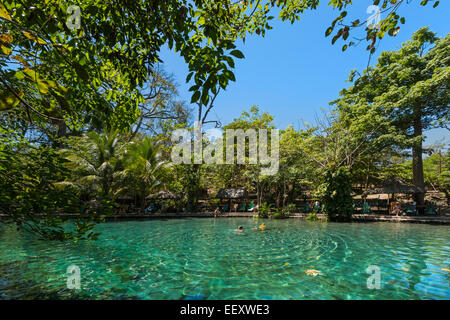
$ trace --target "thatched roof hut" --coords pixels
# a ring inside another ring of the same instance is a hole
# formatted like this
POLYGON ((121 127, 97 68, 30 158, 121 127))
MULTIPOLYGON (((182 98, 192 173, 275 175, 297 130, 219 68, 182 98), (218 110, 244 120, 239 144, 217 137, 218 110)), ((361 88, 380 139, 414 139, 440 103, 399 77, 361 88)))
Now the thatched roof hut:
POLYGON ((230 189, 220 189, 216 196, 216 198, 223 199, 236 199, 245 198, 249 195, 247 195, 247 190, 244 188, 238 188, 234 189, 228 188, 230 189))
POLYGON ((363 196, 370 194, 399 194, 397 193, 405 194, 409 194, 424 193, 424 190, 411 184, 405 183, 401 179, 397 178, 391 178, 386 180, 381 183, 381 187, 370 189, 363 192, 363 196))
POLYGON ((164 200, 175 199, 179 199, 179 196, 169 191, 160 191, 156 193, 150 195, 145 199, 155 199, 164 200))

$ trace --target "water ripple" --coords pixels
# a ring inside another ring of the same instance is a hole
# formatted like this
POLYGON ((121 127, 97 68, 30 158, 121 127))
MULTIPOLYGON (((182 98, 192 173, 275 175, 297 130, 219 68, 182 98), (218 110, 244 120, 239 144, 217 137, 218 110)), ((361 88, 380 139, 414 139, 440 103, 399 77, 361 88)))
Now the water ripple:
POLYGON ((261 221, 238 218, 221 219, 187 219, 160 221, 105 223, 97 227, 102 234, 100 241, 85 243, 57 243, 37 240, 8 226, 0 226, 0 299, 219 299, 450 299, 450 235, 448 226, 438 226, 386 223, 351 224, 313 223, 297 220, 264 221, 267 227, 265 231, 253 230, 261 221), (81 290, 71 290, 66 287, 67 267, 73 264, 81 268, 81 290), (381 273, 381 289, 373 290, 367 289, 367 268, 372 265, 379 266, 381 273), (245 227, 243 234, 235 231, 238 225, 245 227))

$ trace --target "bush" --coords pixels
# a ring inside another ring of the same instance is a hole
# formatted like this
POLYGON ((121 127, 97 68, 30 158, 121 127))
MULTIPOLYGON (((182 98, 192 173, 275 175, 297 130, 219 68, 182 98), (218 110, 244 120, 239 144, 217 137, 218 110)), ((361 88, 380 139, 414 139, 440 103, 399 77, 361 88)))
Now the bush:
POLYGON ((272 218, 273 216, 273 219, 280 219, 287 218, 287 215, 282 212, 278 211, 277 211, 273 214, 272 218))
POLYGON ((311 221, 318 221, 319 219, 316 213, 312 212, 313 213, 309 213, 306 218, 306 220, 311 221))
POLYGON ((292 204, 288 204, 284 209, 283 207, 283 214, 287 216, 288 216, 295 212, 296 208, 295 204, 291 203, 292 204))
POLYGON ((266 202, 262 203, 258 210, 258 214, 260 218, 268 218, 270 213, 271 206, 270 206, 266 202))
POLYGON ((351 181, 352 181, 350 172, 345 168, 342 167, 333 172, 331 170, 326 174, 325 181, 325 192, 322 200, 323 206, 323 211, 327 214, 329 221, 350 221, 353 213, 353 199, 351 195, 352 190, 351 187, 351 181))

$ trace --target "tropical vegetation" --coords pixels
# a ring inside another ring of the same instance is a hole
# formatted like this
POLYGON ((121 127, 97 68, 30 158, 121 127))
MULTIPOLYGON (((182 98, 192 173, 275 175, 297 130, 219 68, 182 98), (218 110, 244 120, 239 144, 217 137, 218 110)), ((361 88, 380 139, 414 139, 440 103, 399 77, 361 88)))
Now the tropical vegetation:
MULTIPOLYGON (((424 131, 438 127, 449 129, 449 83, 450 35, 439 39, 429 28, 421 28, 399 50, 381 53, 376 64, 360 72, 354 70, 349 77, 351 83, 331 105, 333 109, 314 124, 295 129, 291 125, 280 132, 280 169, 275 176, 261 176, 259 165, 242 164, 222 165, 194 164, 171 164, 170 157, 172 147, 171 132, 184 127, 192 131, 194 121, 226 129, 275 129, 274 116, 253 105, 237 119, 224 125, 210 118, 216 97, 235 79, 235 60, 245 58, 235 44, 254 34, 262 36, 271 29, 272 14, 277 11, 280 20, 295 23, 305 11, 318 9, 319 1, 286 0, 282 1, 176 0, 113 1, 108 3, 86 0, 74 7, 70 1, 5 0, 0 4, 0 213, 22 228, 50 239, 95 239, 94 226, 106 215, 116 213, 121 198, 131 198, 138 210, 144 211, 149 196, 161 190, 169 190, 180 196, 179 206, 194 208, 202 191, 242 186, 256 193, 260 216, 268 216, 271 210, 269 203, 275 203, 278 218, 288 216, 293 209, 288 204, 307 190, 322 202, 330 220, 348 221, 352 213, 352 186, 366 187, 386 177, 397 176, 422 188, 427 187, 444 192, 448 198, 450 187, 450 153, 439 146, 429 150, 423 148, 424 131), (190 71, 185 82, 190 83, 191 101, 181 101, 173 78, 165 72, 161 64, 160 49, 166 45, 182 56, 190 71), (68 225, 60 213, 74 214, 68 225)), ((371 54, 375 53, 375 44, 386 35, 395 36, 405 19, 396 13, 405 0, 372 1, 389 12, 377 28, 366 28, 361 31, 371 54)), ((325 32, 333 44, 339 39, 345 42, 342 51, 355 44, 348 37, 365 23, 358 20, 348 21, 346 10, 352 6, 351 0, 333 0, 328 3, 338 14, 325 32)), ((418 204, 423 204, 423 193, 415 194, 418 204)), ((439 1, 422 1, 421 5, 438 5, 439 1)), ((206 138, 202 141, 206 145, 213 143, 206 138)))

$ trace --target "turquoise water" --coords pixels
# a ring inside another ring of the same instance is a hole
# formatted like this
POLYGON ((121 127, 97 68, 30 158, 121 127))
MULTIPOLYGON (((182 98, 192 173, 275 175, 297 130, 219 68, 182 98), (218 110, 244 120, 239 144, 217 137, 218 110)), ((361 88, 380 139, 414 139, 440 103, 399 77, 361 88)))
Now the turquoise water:
POLYGON ((97 229, 103 233, 99 241, 85 243, 53 242, 34 239, 9 226, 0 225, 0 299, 250 299, 450 299, 450 272, 441 269, 450 269, 450 228, 446 226, 386 223, 350 224, 312 223, 295 219, 283 220, 264 220, 268 229, 264 231, 251 230, 259 221, 243 218, 210 218, 118 222, 100 224, 97 229), (67 268, 71 265, 79 266, 81 274, 81 290, 67 289, 67 268), (379 266, 381 278, 380 289, 370 289, 366 286, 369 275, 365 270, 371 265, 379 266), (239 224, 245 227, 243 234, 234 231, 239 224), (305 272, 312 269, 321 273, 316 276, 305 272))

